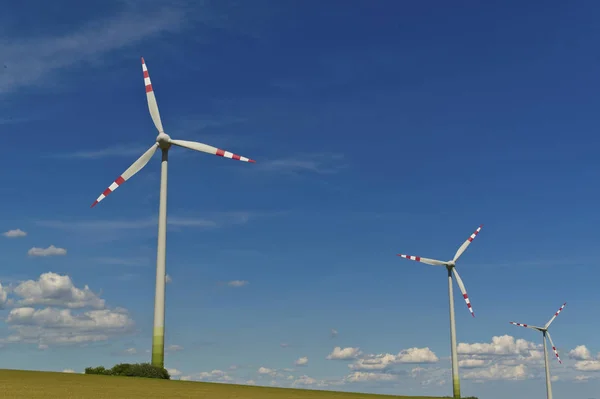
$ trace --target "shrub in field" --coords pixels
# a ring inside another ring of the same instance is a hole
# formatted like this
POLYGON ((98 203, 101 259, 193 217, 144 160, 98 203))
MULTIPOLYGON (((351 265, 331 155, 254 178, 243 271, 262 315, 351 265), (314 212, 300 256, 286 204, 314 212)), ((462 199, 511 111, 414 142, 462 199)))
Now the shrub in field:
POLYGON ((110 375, 110 370, 108 369, 106 369, 102 366, 98 366, 100 367, 87 367, 85 370, 85 374, 89 374, 106 375, 110 375))
POLYGON ((171 379, 166 369, 154 366, 148 363, 133 364, 125 363, 115 365, 112 369, 106 369, 102 366, 100 366, 95 368, 89 367, 85 369, 85 374, 94 374, 120 376, 137 377, 165 379, 171 379))

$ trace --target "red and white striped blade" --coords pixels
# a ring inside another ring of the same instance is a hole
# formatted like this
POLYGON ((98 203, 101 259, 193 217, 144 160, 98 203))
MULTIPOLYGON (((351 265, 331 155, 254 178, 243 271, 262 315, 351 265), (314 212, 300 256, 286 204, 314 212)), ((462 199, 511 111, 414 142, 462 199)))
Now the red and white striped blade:
POLYGON ((160 116, 156 99, 150 79, 148 70, 143 57, 141 59, 145 86, 148 104, 149 109, 151 116, 156 128, 160 133, 164 132, 160 116))
POLYGON ((471 313, 472 316, 475 317, 470 300, 466 291, 464 284, 457 271, 456 268, 452 268, 452 271, 455 277, 460 290, 466 303, 468 308, 471 313))
POLYGON ((156 143, 139 158, 120 176, 103 192, 91 206, 92 208, 96 205, 101 201, 107 196, 118 188, 122 184, 142 169, 149 161, 155 152, 158 147, 158 143, 156 143))
POLYGON ((514 322, 511 321, 510 324, 517 326, 523 327, 525 328, 536 329, 536 327, 525 324, 514 322))
POLYGON ((447 265, 447 262, 445 262, 437 260, 415 256, 408 255, 402 254, 398 254, 396 255, 406 259, 411 260, 436 266, 443 266, 447 265))
POLYGON ((474 239, 479 233, 483 226, 484 225, 480 225, 477 229, 461 246, 457 251, 454 257, 453 261, 456 262, 463 253, 474 239))
POLYGON ((566 305, 566 301, 560 308, 548 322, 547 324, 546 322, 545 328, 548 328, 550 325, 559 314, 564 308, 566 305))
POLYGON ((558 361, 558 362, 562 364, 562 362, 560 358, 557 350, 553 342, 549 333, 550 332, 546 332, 546 336, 547 335, 553 350, 556 357, 558 361))
POLYGON ((219 156, 223 157, 237 160, 245 162, 255 163, 255 161, 251 159, 237 155, 227 151, 223 150, 201 143, 189 141, 181 140, 170 140, 171 144, 197 151, 219 156))

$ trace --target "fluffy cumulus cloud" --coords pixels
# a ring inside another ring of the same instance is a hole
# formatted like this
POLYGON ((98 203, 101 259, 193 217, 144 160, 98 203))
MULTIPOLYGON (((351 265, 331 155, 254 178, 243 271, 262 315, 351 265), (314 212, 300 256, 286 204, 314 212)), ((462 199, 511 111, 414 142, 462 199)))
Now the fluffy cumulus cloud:
POLYGON ((361 355, 362 353, 359 348, 349 347, 343 348, 339 347, 335 347, 331 353, 325 359, 332 360, 349 360, 354 359, 361 355))
MULTIPOLYGON (((589 349, 584 345, 580 345, 568 352, 568 358, 576 361, 574 365, 574 369, 578 371, 589 372, 600 372, 600 353, 595 357, 593 357, 589 349)), ((579 382, 588 380, 591 378, 580 378, 579 382)))
POLYGON ((1 234, 5 237, 10 238, 16 238, 28 236, 26 232, 21 230, 22 229, 15 229, 13 230, 9 230, 1 234))
POLYGON ((588 349, 585 345, 579 345, 568 353, 568 357, 575 360, 580 361, 592 360, 592 355, 588 349))
POLYGON ((295 365, 298 366, 307 366, 308 364, 308 357, 304 356, 306 357, 301 357, 294 362, 295 365))
POLYGON ((0 288, 0 301, 12 307, 5 320, 12 334, 0 338, 0 344, 17 343, 37 344, 40 350, 47 349, 49 345, 62 344, 79 344, 106 340, 112 337, 132 332, 134 324, 126 310, 121 308, 113 309, 106 308, 105 302, 86 285, 82 288, 76 287, 69 276, 49 272, 41 274, 38 279, 24 281, 9 289, 0 288), (14 297, 8 299, 8 295, 14 297))
POLYGON ((97 309, 101 309, 105 307, 105 301, 95 294, 86 284, 83 289, 75 287, 69 276, 50 272, 41 274, 39 279, 25 281, 19 284, 13 291, 15 295, 21 298, 16 304, 29 306, 34 305, 50 305, 61 306, 69 308, 76 308, 91 307, 97 309))
POLYGON ((55 247, 54 245, 50 245, 50 246, 46 248, 42 248, 34 247, 28 251, 28 255, 32 257, 38 257, 59 256, 63 256, 67 254, 67 250, 63 248, 55 247))
POLYGON ((398 354, 370 354, 364 355, 348 366, 351 369, 357 371, 380 371, 387 370, 393 366, 399 364, 416 364, 435 363, 439 361, 439 360, 435 353, 428 348, 410 348, 399 352, 398 354))

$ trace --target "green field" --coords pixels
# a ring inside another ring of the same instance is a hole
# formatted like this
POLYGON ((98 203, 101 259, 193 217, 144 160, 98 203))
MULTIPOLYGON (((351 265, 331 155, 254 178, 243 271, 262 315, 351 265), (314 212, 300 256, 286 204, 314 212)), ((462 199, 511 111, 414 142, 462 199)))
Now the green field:
POLYGON ((0 370, 0 398, 5 399, 13 398, 32 399, 42 398, 81 399, 88 399, 102 398, 106 399, 189 398, 218 399, 351 399, 440 399, 431 397, 384 396, 380 395, 305 390, 274 388, 195 382, 161 380, 142 378, 76 374, 52 372, 42 372, 11 370, 0 370))

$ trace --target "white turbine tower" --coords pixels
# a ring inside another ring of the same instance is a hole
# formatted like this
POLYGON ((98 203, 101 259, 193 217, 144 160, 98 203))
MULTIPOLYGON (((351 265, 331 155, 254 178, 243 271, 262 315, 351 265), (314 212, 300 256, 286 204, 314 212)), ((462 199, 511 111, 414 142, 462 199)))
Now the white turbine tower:
POLYGON ((158 234, 156 280, 153 339, 152 348, 152 364, 164 368, 164 327, 165 311, 166 249, 167 203, 167 185, 168 151, 172 145, 236 160, 255 163, 255 161, 202 143, 171 139, 169 135, 164 132, 155 96, 146 65, 143 58, 141 58, 146 93, 150 114, 158 133, 155 143, 103 192, 91 206, 93 207, 138 172, 147 164, 159 147, 162 152, 159 211, 158 224, 158 234))
POLYGON ((550 372, 547 349, 546 336, 549 340, 555 355, 559 363, 563 364, 562 363, 556 348, 552 340, 548 329, 553 321, 564 308, 566 305, 566 301, 549 321, 542 327, 533 326, 521 323, 511 322, 509 323, 518 326, 533 329, 542 332, 543 338, 543 343, 545 364, 546 380, 547 398, 552 399, 552 395, 551 382, 550 372))
POLYGON ((455 267, 456 262, 463 253, 478 234, 482 228, 482 224, 458 249, 453 259, 448 261, 442 261, 415 256, 411 256, 403 254, 398 254, 398 256, 411 260, 420 262, 436 266, 443 266, 447 267, 448 277, 449 307, 450 317, 451 347, 452 367, 453 389, 453 397, 460 399, 460 384, 458 370, 457 348, 453 294, 452 275, 454 274, 458 285, 469 310, 474 318, 475 316, 463 282, 458 273, 455 267))

